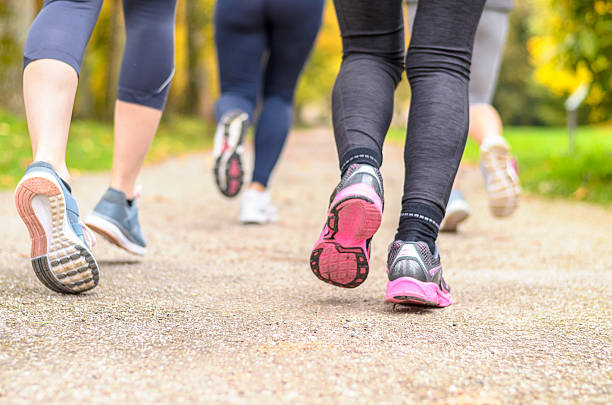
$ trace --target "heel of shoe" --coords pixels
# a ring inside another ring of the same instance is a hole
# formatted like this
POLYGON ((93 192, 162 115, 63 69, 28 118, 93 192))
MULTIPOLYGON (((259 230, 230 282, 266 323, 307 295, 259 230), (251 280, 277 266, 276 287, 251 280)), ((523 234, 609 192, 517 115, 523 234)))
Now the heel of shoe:
POLYGON ((407 277, 402 277, 388 282, 385 297, 385 301, 391 303, 409 305, 418 305, 438 307, 445 307, 451 305, 452 300, 450 291, 443 291, 437 283, 427 282, 423 282, 413 278, 407 277))
POLYGON ((46 286, 56 292, 77 294, 93 288, 98 284, 99 272, 97 264, 91 253, 78 237, 70 228, 66 218, 66 203, 60 187, 57 183, 44 175, 28 177, 19 184, 15 193, 15 201, 18 212, 29 232, 32 241, 31 252, 31 263, 34 271, 39 280, 46 286), (42 201, 36 197, 42 197, 47 201, 42 201))
POLYGON ((369 267, 368 259, 365 252, 360 247, 345 247, 333 241, 322 240, 313 248, 310 258, 310 265, 313 272, 319 279, 325 282, 339 287, 350 288, 355 288, 364 282, 368 275, 369 267))
POLYGON ((382 221, 382 213, 373 203, 366 199, 358 197, 350 197, 336 204, 330 211, 328 218, 328 228, 333 231, 333 238, 345 245, 352 245, 365 240, 372 238, 379 228, 382 221))
MULTIPOLYGON (((43 195, 49 198, 61 195, 61 190, 57 185, 48 179, 41 177, 32 177, 20 183, 15 194, 15 202, 17 210, 27 228, 31 238, 32 243, 31 248, 31 257, 34 258, 46 254, 47 250, 47 236, 43 225, 34 210, 33 203, 33 199, 38 195, 43 195)), ((62 198, 58 198, 53 202, 50 201, 50 209, 53 210, 63 209, 65 203, 62 198)))

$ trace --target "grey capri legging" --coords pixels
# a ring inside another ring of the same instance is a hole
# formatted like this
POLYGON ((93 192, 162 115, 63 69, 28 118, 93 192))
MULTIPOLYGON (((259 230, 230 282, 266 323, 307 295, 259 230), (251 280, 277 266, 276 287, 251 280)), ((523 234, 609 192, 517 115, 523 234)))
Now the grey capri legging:
MULTIPOLYGON (((122 101, 151 107, 160 110, 164 108, 174 70, 174 32, 176 5, 176 0, 123 0, 123 7, 126 30, 126 39, 119 81, 117 98, 122 101)), ((24 53, 24 68, 33 61, 41 59, 55 59, 70 65, 79 75, 85 49, 98 18, 104 0, 44 0, 43 6, 31 27, 26 42, 24 53)))
MULTIPOLYGON (((497 84, 498 76, 506 40, 509 22, 508 10, 485 7, 476 32, 472 57, 471 74, 469 86, 469 97, 470 105, 485 104, 490 104, 493 98, 497 84)), ((412 27, 416 11, 416 3, 408 3, 408 14, 411 27, 412 27)))

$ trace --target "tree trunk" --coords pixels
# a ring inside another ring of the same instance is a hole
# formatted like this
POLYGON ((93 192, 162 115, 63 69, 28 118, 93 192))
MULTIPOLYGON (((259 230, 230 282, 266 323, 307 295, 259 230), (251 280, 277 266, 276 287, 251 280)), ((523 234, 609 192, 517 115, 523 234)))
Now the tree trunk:
POLYGON ((111 7, 110 11, 109 44, 106 63, 107 63, 105 75, 108 83, 105 94, 105 103, 103 112, 105 117, 112 117, 114 110, 118 80, 119 65, 121 60, 122 50, 121 42, 119 33, 120 29, 120 17, 121 12, 118 0, 112 0, 110 5, 111 7))
POLYGON ((200 102, 199 98, 202 81, 201 79, 202 73, 199 67, 199 61, 201 37, 200 31, 201 27, 198 20, 198 3, 193 1, 188 1, 186 4, 187 8, 186 19, 185 19, 187 35, 187 50, 188 54, 187 59, 188 63, 187 70, 187 85, 186 92, 180 105, 182 105, 182 112, 188 114, 197 114, 199 110, 200 102))

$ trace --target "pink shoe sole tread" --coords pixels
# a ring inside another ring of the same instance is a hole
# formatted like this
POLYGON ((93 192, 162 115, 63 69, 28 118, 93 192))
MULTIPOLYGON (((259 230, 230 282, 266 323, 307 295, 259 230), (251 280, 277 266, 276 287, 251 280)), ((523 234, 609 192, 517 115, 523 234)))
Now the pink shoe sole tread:
POLYGON ((354 288, 364 282, 367 277, 369 269, 369 252, 366 252, 366 240, 372 237, 379 227, 382 219, 382 213, 373 203, 363 198, 353 197, 338 202, 329 210, 326 234, 322 236, 313 249, 310 260, 312 272, 320 279, 330 284, 347 288, 354 288))

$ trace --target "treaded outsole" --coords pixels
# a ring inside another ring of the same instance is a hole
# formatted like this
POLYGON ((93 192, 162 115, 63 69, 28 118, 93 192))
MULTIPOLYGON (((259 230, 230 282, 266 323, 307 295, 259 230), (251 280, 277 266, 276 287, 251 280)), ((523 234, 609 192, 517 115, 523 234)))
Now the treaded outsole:
POLYGON ((244 183, 244 178, 245 172, 243 168, 241 157, 237 152, 233 152, 232 154, 225 163, 225 185, 221 180, 219 173, 221 169, 223 154, 215 160, 214 175, 215 181, 220 192, 227 197, 232 198, 239 194, 244 183), (238 169, 238 174, 233 174, 231 173, 234 167, 238 169))
MULTIPOLYGON (((215 160, 213 171, 215 182, 220 192, 225 196, 231 198, 239 194, 243 186, 245 173, 242 162, 241 153, 239 153, 244 142, 248 128, 247 120, 243 121, 239 140, 229 151, 225 150, 215 160), (220 175, 223 170, 225 181, 222 181, 220 175)), ((229 133, 229 129, 232 122, 237 116, 231 116, 227 121, 222 123, 224 130, 223 134, 225 143, 228 144, 229 133)))
POLYGON ((390 303, 404 305, 412 305, 443 308, 452 304, 452 299, 450 291, 443 291, 437 284, 429 282, 425 282, 409 277, 403 277, 388 283, 385 297, 385 301, 390 303))
POLYGON ((354 288, 362 284, 367 278, 369 271, 369 254, 361 246, 365 243, 369 247, 368 241, 378 229, 382 220, 382 214, 370 199, 360 196, 352 196, 344 199, 335 204, 328 212, 327 226, 329 233, 314 246, 310 258, 310 266, 315 276, 326 283, 345 288, 354 288), (356 227, 352 231, 350 245, 340 243, 337 238, 343 231, 340 227, 340 223, 347 223, 347 221, 356 227), (358 205, 360 216, 356 218, 341 218, 343 209, 354 208, 354 204, 358 205))
POLYGON ((64 198, 59 187, 47 178, 43 177, 32 177, 20 183, 15 194, 15 201, 18 212, 28 230, 32 241, 31 252, 31 261, 33 269, 37 277, 45 286, 54 291, 62 293, 77 294, 94 288, 99 283, 99 270, 97 264, 90 251, 85 247, 71 241, 64 232, 64 222, 66 211, 64 198), (51 243, 40 220, 37 216, 32 205, 32 200, 38 195, 46 196, 49 204, 51 220, 51 243))

